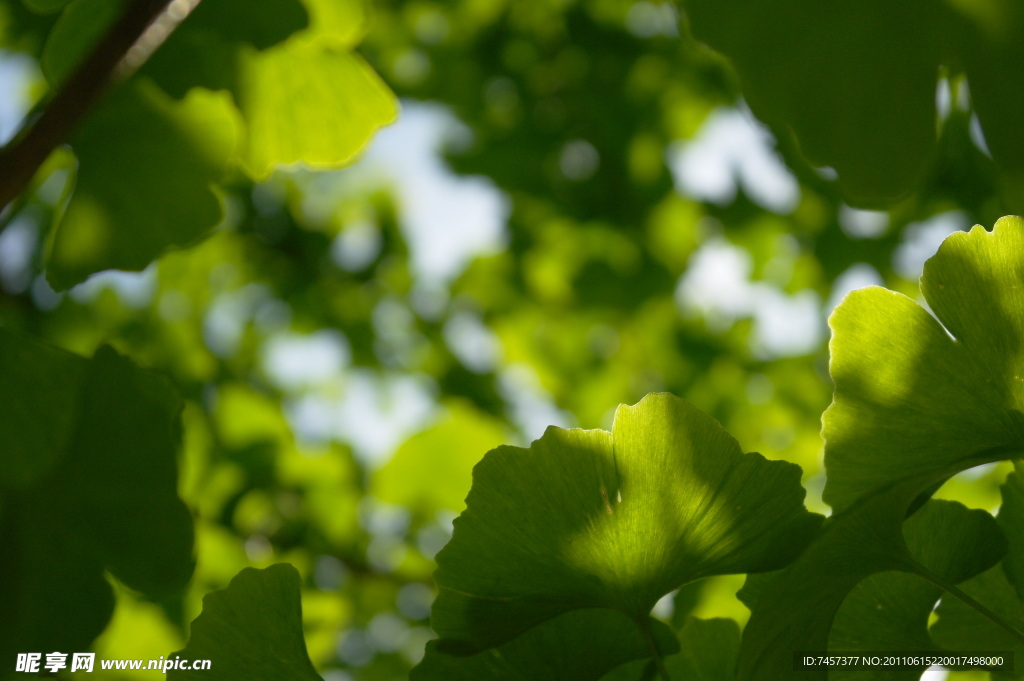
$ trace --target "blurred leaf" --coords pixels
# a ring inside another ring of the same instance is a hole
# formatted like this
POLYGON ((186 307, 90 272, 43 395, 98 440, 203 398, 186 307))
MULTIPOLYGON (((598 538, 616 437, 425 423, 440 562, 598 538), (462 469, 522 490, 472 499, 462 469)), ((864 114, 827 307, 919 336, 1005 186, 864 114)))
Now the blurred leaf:
POLYGON ((262 0, 257 8, 244 0, 202 0, 186 19, 182 28, 213 31, 229 42, 249 44, 260 51, 286 40, 290 35, 307 27, 309 23, 309 16, 303 3, 298 0, 262 0))
MULTIPOLYGON (((836 651, 875 651, 879 650, 938 651, 928 634, 929 617, 936 603, 943 594, 942 589, 916 575, 896 572, 884 572, 867 577, 846 596, 833 621, 828 641, 828 649, 836 651)), ((911 555, 922 565, 948 584, 957 584, 983 572, 997 563, 1006 552, 1006 540, 992 516, 983 510, 969 510, 958 503, 932 500, 927 503, 903 525, 903 534, 911 555)), ((829 675, 829 679, 917 681, 926 666, 862 670, 833 669, 829 675)))
POLYGON ((41 60, 42 69, 49 83, 54 86, 64 81, 87 55, 98 41, 119 16, 124 5, 124 0, 72 0, 63 11, 47 38, 41 60))
MULTIPOLYGON (((651 657, 652 651, 633 620, 622 613, 605 609, 581 609, 562 614, 496 648, 488 649, 471 656, 454 656, 438 652, 436 640, 428 643, 425 658, 410 674, 410 681, 483 681, 491 679, 506 681, 562 681, 566 679, 597 681, 609 670, 630 660, 651 657)), ((653 638, 663 655, 678 650, 678 643, 672 632, 663 623, 652 621, 653 638)))
POLYGON ((964 26, 960 44, 963 63, 970 84, 972 106, 981 124, 986 145, 997 163, 1009 175, 1012 207, 1015 212, 1021 211, 1024 204, 1024 135, 1020 112, 1024 109, 1024 78, 1014 65, 1024 59, 1024 9, 1018 3, 1000 2, 969 2, 949 2, 962 16, 964 26))
POLYGON ((181 402, 165 378, 138 369, 106 345, 90 360, 83 360, 20 338, 0 331, 0 359, 7 377, 11 362, 18 362, 17 381, 0 384, 6 404, 22 398, 18 388, 35 371, 40 379, 21 409, 4 412, 1 429, 15 453, 34 445, 47 467, 15 471, 14 479, 0 478, 3 502, 0 512, 0 536, 6 549, 0 558, 0 660, 13 662, 15 653, 36 650, 84 650, 104 628, 113 610, 113 597, 103 573, 107 570, 129 587, 157 598, 184 586, 191 576, 193 531, 190 514, 176 495, 176 458, 181 402), (33 425, 45 421, 42 400, 47 386, 52 393, 51 404, 57 407, 54 437, 44 439, 33 425), (54 384, 53 370, 64 369, 73 382, 54 384))
POLYGON ((833 403, 824 414, 825 460, 828 476, 823 497, 837 510, 843 510, 863 494, 910 475, 945 469, 955 472, 978 464, 1019 456, 1024 446, 1021 439, 1024 404, 1021 379, 1024 369, 1024 219, 1009 217, 1000 219, 991 233, 978 226, 969 233, 958 232, 945 239, 937 254, 926 263, 920 287, 935 317, 906 296, 875 287, 852 292, 829 318, 833 330, 830 371, 836 386, 833 403))
POLYGON ((60 463, 73 436, 81 390, 86 376, 88 361, 65 351, 32 342, 8 332, 0 332, 0 395, 7 396, 3 416, 0 420, 0 439, 4 444, 4 456, 0 458, 0 485, 5 488, 27 488, 60 463), (38 418, 45 413, 47 418, 38 418))
POLYGON ((70 141, 79 159, 78 181, 72 199, 54 233, 47 260, 47 278, 55 289, 62 290, 81 282, 94 272, 107 269, 140 270, 170 247, 189 245, 211 230, 222 218, 221 202, 212 190, 213 183, 222 177, 236 142, 236 117, 227 95, 196 90, 180 103, 171 100, 150 83, 139 82, 116 89, 93 111, 70 141))
POLYGON ((819 525, 820 517, 805 511, 797 466, 742 453, 737 442, 714 420, 685 401, 667 394, 651 394, 634 407, 619 406, 612 432, 550 429, 528 449, 501 447, 489 453, 474 470, 474 484, 467 501, 467 510, 456 520, 453 538, 437 557, 439 595, 432 612, 432 624, 451 651, 472 651, 500 644, 561 613, 578 608, 605 607, 621 610, 640 622, 660 597, 681 585, 710 575, 765 571, 785 566, 803 549, 819 525))
POLYGON ((362 0, 303 0, 310 16, 309 29, 303 37, 337 47, 353 47, 363 36, 366 26, 366 7, 362 0))
POLYGON ((58 12, 66 6, 72 0, 22 0, 24 5, 33 11, 46 14, 58 12))
POLYGON ((687 4, 695 35, 730 57, 740 76, 746 100, 757 115, 782 131, 790 127, 799 139, 801 150, 814 165, 834 167, 851 198, 864 203, 881 203, 898 199, 921 180, 936 152, 935 90, 942 45, 940 23, 946 5, 928 0, 896 4, 880 0, 853 3, 807 0, 768 1, 760 0, 732 0, 724 4, 710 0, 690 0, 687 4))
POLYGON ((472 468, 486 452, 499 446, 507 438, 506 429, 501 423, 463 402, 448 403, 447 414, 439 423, 407 440, 384 467, 374 474, 370 491, 372 495, 382 501, 420 511, 430 518, 443 509, 461 512, 465 507, 465 498, 472 484, 472 468))
POLYGON ((203 612, 192 622, 189 643, 183 650, 168 656, 190 660, 211 659, 210 670, 171 670, 167 672, 168 679, 203 679, 210 680, 280 681, 284 679, 307 679, 311 681, 321 681, 308 657, 303 636, 299 572, 289 564, 276 564, 262 570, 248 567, 237 574, 226 589, 208 594, 203 598, 203 612))
POLYGON ((266 179, 276 166, 301 162, 312 169, 336 168, 346 164, 360 151, 377 129, 394 121, 397 114, 397 104, 392 93, 367 64, 356 54, 297 40, 259 53, 243 49, 237 96, 238 103, 247 124, 247 133, 243 158, 246 169, 257 180, 266 179))
POLYGON ((244 45, 261 51, 278 44, 309 25, 310 17, 303 3, 298 0, 264 0, 257 11, 241 0, 203 0, 150 58, 143 67, 142 73, 154 79, 167 93, 176 98, 184 97, 193 87, 236 91, 242 50, 244 45))

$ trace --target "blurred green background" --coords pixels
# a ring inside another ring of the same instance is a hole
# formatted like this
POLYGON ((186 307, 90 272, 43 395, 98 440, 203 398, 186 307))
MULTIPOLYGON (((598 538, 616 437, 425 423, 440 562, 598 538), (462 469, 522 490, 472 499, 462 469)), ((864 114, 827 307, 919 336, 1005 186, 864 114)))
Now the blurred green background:
MULTIPOLYGON (((690 36, 688 17, 677 5, 639 0, 376 0, 368 6, 360 52, 401 100, 399 121, 378 133, 355 164, 336 172, 282 167, 257 185, 238 174, 221 192, 227 215, 208 240, 168 253, 141 272, 106 271, 59 294, 48 284, 41 265, 54 212, 61 209, 67 171, 56 168, 0 231, 0 324, 89 357, 102 342, 174 379, 186 399, 179 492, 195 516, 197 566, 187 594, 154 602, 118 586, 115 618, 94 648, 104 658, 156 658, 183 647, 204 593, 223 587, 242 568, 290 561, 304 577, 303 608, 309 654, 327 681, 401 679, 421 657, 430 632, 433 557, 446 541, 471 483, 471 466, 498 443, 529 443, 549 425, 608 428, 614 407, 659 390, 682 396, 718 419, 749 450, 802 465, 809 508, 823 513, 820 416, 830 400, 827 314, 849 290, 878 283, 917 299, 921 267, 947 234, 1012 212, 962 73, 939 71, 935 79, 936 151, 910 191, 877 212, 848 206, 834 169, 809 165, 792 136, 758 121, 747 106, 731 63, 690 36)), ((4 1, 0 13, 0 139, 9 139, 22 115, 46 90, 38 62, 51 17, 29 17, 17 2, 4 1)), ((948 482, 937 496, 994 511, 1008 464, 969 471, 948 482)), ((735 595, 743 576, 707 580, 694 615, 748 618, 735 595)), ((110 678, 148 678, 153 672, 110 672, 110 678)), ((670 598, 655 613, 671 618, 670 598)))

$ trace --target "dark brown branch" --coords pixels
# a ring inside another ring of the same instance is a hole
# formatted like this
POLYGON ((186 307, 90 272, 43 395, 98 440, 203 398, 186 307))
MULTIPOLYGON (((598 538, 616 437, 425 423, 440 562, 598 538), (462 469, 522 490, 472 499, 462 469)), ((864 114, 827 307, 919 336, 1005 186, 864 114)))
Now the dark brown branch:
POLYGON ((112 80, 119 64, 149 26, 170 5, 170 0, 132 0, 123 14, 85 60, 60 88, 37 117, 27 123, 16 137, 0 151, 0 211, 25 190, 39 168, 57 147, 68 140, 74 130, 112 80))

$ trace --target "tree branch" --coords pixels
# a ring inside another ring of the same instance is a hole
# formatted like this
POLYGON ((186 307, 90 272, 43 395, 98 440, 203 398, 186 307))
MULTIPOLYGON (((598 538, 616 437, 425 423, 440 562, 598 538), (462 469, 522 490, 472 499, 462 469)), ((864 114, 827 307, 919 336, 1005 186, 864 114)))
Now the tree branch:
POLYGON ((172 0, 132 0, 123 14, 73 74, 60 88, 37 117, 24 123, 21 131, 11 142, 0 150, 0 211, 25 190, 39 168, 56 148, 67 140, 81 120, 112 81, 119 65, 128 52, 153 22, 168 6, 172 0))

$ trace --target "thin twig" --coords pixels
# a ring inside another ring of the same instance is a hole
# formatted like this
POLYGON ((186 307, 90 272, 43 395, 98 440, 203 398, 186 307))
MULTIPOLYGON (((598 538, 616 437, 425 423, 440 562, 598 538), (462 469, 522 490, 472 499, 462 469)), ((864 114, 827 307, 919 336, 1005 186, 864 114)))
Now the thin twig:
POLYGON ((67 79, 38 116, 26 123, 18 135, 6 146, 0 150, 0 210, 25 190, 40 167, 57 147, 68 140, 73 131, 101 94, 112 81, 116 70, 128 52, 155 19, 167 8, 171 0, 134 0, 127 7, 124 13, 72 75, 67 79))

